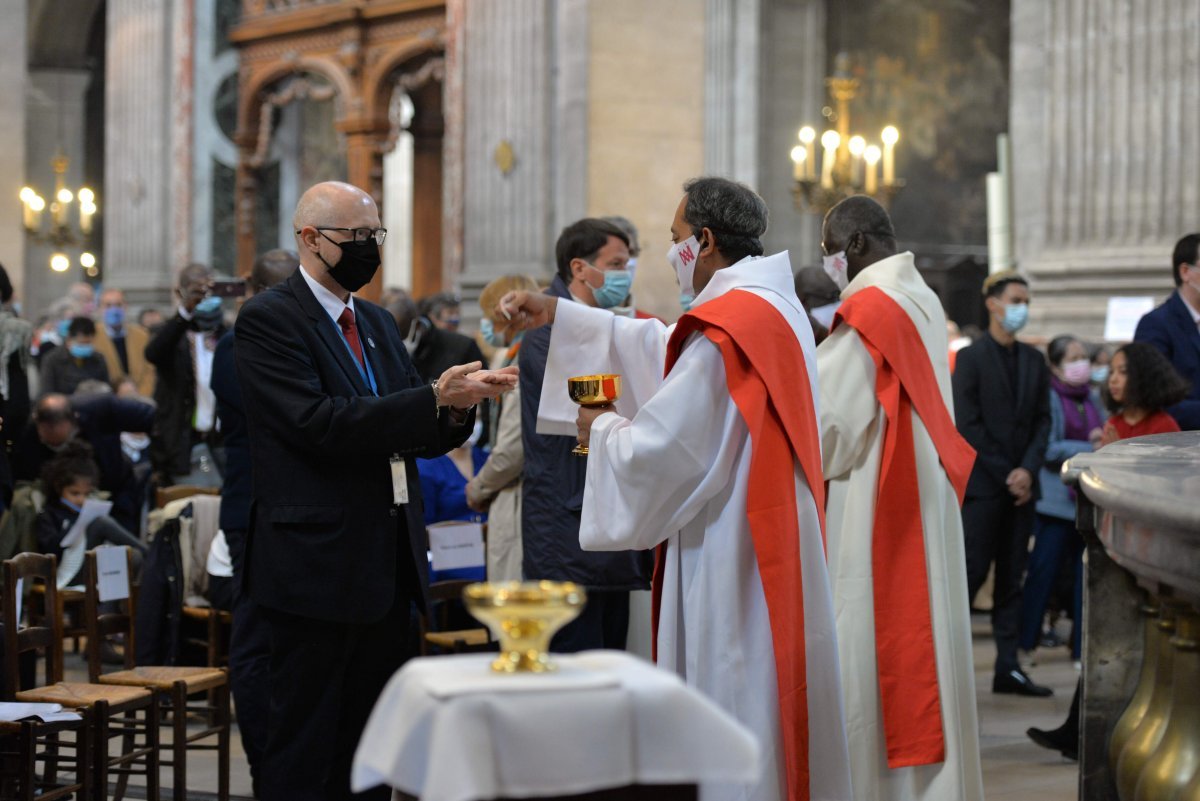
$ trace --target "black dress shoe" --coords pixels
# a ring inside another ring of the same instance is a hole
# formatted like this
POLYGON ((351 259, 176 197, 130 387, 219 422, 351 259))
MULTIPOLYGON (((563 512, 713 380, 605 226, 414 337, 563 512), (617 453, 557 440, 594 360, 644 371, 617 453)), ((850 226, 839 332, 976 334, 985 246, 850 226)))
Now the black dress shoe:
POLYGON ((1048 731, 1032 727, 1026 730, 1027 736, 1038 745, 1050 750, 1058 750, 1067 760, 1078 761, 1078 736, 1077 732, 1073 734, 1067 733, 1061 728, 1048 731))
POLYGON ((1054 694, 1051 688, 1038 685, 1031 680, 1026 674, 1019 670, 1012 670, 1005 673, 999 673, 995 675, 993 682, 993 693, 1002 694, 1016 694, 1037 697, 1046 697, 1054 694))

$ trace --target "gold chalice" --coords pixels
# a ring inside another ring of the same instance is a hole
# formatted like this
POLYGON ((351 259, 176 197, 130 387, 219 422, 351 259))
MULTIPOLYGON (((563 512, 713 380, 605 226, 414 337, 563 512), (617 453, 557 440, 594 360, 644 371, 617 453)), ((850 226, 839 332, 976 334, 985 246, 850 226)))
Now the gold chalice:
MULTIPOLYGON (((582 406, 591 408, 608 405, 619 399, 621 388, 621 376, 614 374, 595 374, 568 378, 568 392, 572 401, 582 406)), ((588 448, 579 443, 572 451, 574 455, 588 455, 588 448)))
POLYGON ((578 616, 586 602, 586 594, 583 588, 571 582, 513 582, 475 583, 464 588, 463 595, 467 610, 488 627, 500 645, 501 655, 490 665, 494 672, 546 672, 556 669, 548 654, 550 639, 563 626, 578 616))

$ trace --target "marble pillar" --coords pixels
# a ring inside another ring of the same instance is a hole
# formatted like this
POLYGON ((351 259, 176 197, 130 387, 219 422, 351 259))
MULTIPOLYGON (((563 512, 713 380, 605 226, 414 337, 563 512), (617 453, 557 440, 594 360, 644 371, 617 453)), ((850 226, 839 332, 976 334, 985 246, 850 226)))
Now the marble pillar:
POLYGON ((1031 334, 1052 335, 1067 331, 1093 339, 1101 336, 1107 298, 1111 295, 1164 297, 1173 290, 1170 259, 1174 241, 1200 228, 1200 187, 1193 168, 1200 160, 1200 133, 1195 111, 1200 104, 1200 5, 1190 0, 1012 0, 1012 74, 1010 127, 1013 150, 1014 226, 1019 267, 1030 275, 1036 301, 1031 308, 1031 334))
POLYGON ((26 181, 26 159, 27 27, 24 1, 3 0, 5 25, 0 26, 0 73, 8 77, 0 85, 0 106, 6 110, 0 119, 0 194, 7 212, 0 217, 0 263, 6 268, 17 298, 29 308, 24 296, 26 287, 25 262, 26 239, 23 232, 22 207, 16 197, 26 181))
POLYGON ((107 5, 106 128, 104 263, 107 284, 125 289, 132 304, 168 302, 174 271, 190 258, 190 197, 192 182, 190 161, 192 82, 190 39, 192 20, 191 0, 109 0, 107 5))
POLYGON ((760 23, 764 12, 762 0, 706 0, 705 18, 704 101, 704 173, 730 178, 757 188, 759 181, 759 110, 763 87, 760 81, 760 64, 767 64, 772 72, 776 65, 758 57, 764 33, 760 23))
POLYGON ((761 19, 761 39, 762 63, 769 66, 762 71, 761 80, 759 174, 757 189, 768 205, 771 217, 764 245, 768 254, 788 249, 794 271, 806 266, 820 263, 820 218, 817 214, 797 211, 792 196, 792 164, 789 151, 797 144, 798 129, 805 123, 815 125, 821 120, 820 111, 825 102, 825 37, 826 17, 824 0, 771 0, 763 4, 761 19))
MULTIPOLYGON (((455 10, 462 15, 461 60, 450 68, 448 78, 450 92, 461 92, 462 128, 461 153, 451 135, 452 116, 447 116, 447 160, 453 164, 455 155, 461 156, 462 270, 456 280, 464 296, 463 314, 473 317, 479 312, 473 301, 480 289, 496 276, 516 272, 545 275, 553 244, 554 109, 553 44, 557 4, 546 0, 496 0, 484 3, 464 3, 455 10), (510 151, 511 164, 497 155, 510 151), (461 83, 457 83, 456 69, 461 69, 461 83)), ((449 181, 456 172, 453 168, 446 173, 449 181)))
POLYGON ((592 4, 589 23, 590 61, 588 112, 587 213, 596 216, 619 214, 629 218, 639 230, 642 251, 632 292, 638 308, 672 321, 681 313, 677 280, 665 257, 670 244, 669 230, 686 180, 704 172, 705 134, 705 0, 672 0, 650 4, 635 0, 607 0, 592 4))
MULTIPOLYGON (((28 72, 26 115, 25 181, 44 197, 48 205, 42 216, 42 231, 50 231, 49 206, 53 199, 56 178, 51 159, 60 153, 69 159, 64 185, 74 193, 82 186, 84 173, 85 96, 92 77, 90 71, 65 69, 39 69, 28 72)), ((63 296, 70 284, 86 279, 78 259, 83 247, 67 245, 61 248, 28 240, 25 249, 26 279, 24 301, 30 319, 53 301, 63 296), (51 255, 60 250, 70 259, 70 269, 61 273, 52 271, 48 265, 51 255)), ((70 227, 78 231, 78 202, 73 200, 69 206, 70 227)), ((19 202, 13 194, 11 203, 19 210, 19 202)), ((100 205, 106 203, 103 195, 97 190, 100 205)))

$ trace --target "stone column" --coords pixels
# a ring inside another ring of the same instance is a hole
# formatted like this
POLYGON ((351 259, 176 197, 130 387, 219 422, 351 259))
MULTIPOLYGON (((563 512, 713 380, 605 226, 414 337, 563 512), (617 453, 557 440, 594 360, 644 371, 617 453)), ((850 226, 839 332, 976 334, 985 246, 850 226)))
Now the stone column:
POLYGON ((759 172, 759 151, 760 63, 773 65, 759 58, 763 35, 761 20, 763 13, 761 0, 706 0, 704 63, 704 137, 705 147, 704 168, 706 173, 734 179, 757 188, 759 172))
MULTIPOLYGON (((465 3, 457 10, 462 12, 461 84, 456 83, 454 64, 448 72, 448 90, 463 92, 462 188, 463 240, 463 268, 458 280, 465 298, 463 311, 470 316, 476 311, 472 300, 493 277, 512 272, 547 274, 552 252, 555 200, 553 196, 554 155, 552 126, 554 101, 553 60, 556 4, 547 0, 494 0, 484 3, 465 3), (503 172, 496 156, 503 143, 512 153, 511 171, 503 172)), ((447 117, 447 158, 452 162, 458 145, 453 141, 452 116, 447 117)), ((447 171, 448 180, 454 176, 454 167, 447 171)))
POLYGON ((178 52, 185 35, 176 26, 190 30, 191 4, 188 0, 110 0, 107 4, 106 117, 106 147, 104 213, 104 265, 107 284, 125 289, 132 304, 168 301, 174 271, 186 260, 190 226, 186 209, 178 210, 179 200, 191 189, 190 156, 188 152, 191 90, 190 51, 178 52))
MULTIPOLYGON (((53 199, 56 178, 51 160, 60 153, 70 159, 64 178, 65 186, 75 192, 83 185, 85 121, 85 96, 92 74, 86 70, 47 69, 29 72, 26 127, 25 174, 27 182, 46 199, 47 207, 42 214, 42 230, 50 231, 50 204, 53 199)), ((79 262, 79 254, 85 249, 77 245, 60 248, 70 259, 70 269, 61 273, 54 272, 48 266, 51 255, 59 249, 49 244, 36 244, 31 240, 26 243, 25 257, 26 279, 24 303, 33 315, 44 309, 52 301, 64 295, 69 284, 86 279, 79 262)), ((78 202, 73 200, 69 207, 70 227, 78 231, 78 202)), ((20 206, 14 193, 10 202, 19 212, 20 206)), ((106 200, 97 192, 101 205, 106 200)))
POLYGON ((820 110, 825 101, 825 0, 773 0, 764 5, 761 22, 762 64, 766 65, 761 78, 762 94, 758 190, 768 205, 772 216, 764 244, 768 253, 789 250, 793 270, 820 262, 820 219, 816 214, 798 212, 793 203, 791 148, 796 145, 798 129, 805 123, 820 127, 820 110))
POLYGON ((0 108, 7 110, 0 117, 0 177, 0 196, 9 212, 0 219, 0 263, 6 268, 16 296, 31 313, 33 309, 25 297, 25 251, 26 239, 23 231, 22 208, 16 197, 26 181, 26 153, 27 31, 25 2, 5 2, 5 24, 0 27, 0 73, 9 78, 0 83, 0 108))
POLYGON ((1169 255, 1180 236, 1200 228, 1200 189, 1193 166, 1200 162, 1200 132, 1194 111, 1200 104, 1200 7, 1192 0, 1057 0, 1014 0, 1012 6, 1012 80, 1010 128, 1012 134, 1016 251, 1020 268, 1031 275, 1036 302, 1031 308, 1031 333, 1049 335, 1066 331, 1097 339, 1102 333, 1106 298, 1111 295, 1152 295, 1160 299, 1173 290, 1169 255))

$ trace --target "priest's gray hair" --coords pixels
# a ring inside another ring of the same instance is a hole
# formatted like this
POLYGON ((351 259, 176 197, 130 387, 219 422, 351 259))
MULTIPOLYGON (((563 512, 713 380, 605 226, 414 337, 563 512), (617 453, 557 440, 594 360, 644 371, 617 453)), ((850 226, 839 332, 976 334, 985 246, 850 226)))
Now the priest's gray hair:
POLYGON ((705 176, 689 180, 682 186, 687 198, 684 210, 684 220, 691 226, 693 234, 698 237, 702 228, 710 228, 714 234, 717 250, 732 264, 747 256, 760 256, 765 252, 760 238, 767 231, 769 216, 767 205, 760 196, 744 184, 718 177, 705 176))

